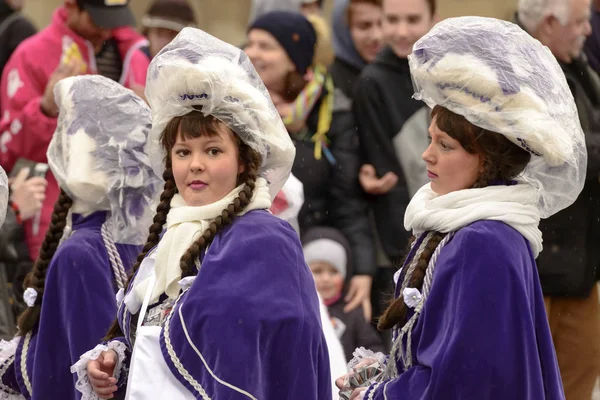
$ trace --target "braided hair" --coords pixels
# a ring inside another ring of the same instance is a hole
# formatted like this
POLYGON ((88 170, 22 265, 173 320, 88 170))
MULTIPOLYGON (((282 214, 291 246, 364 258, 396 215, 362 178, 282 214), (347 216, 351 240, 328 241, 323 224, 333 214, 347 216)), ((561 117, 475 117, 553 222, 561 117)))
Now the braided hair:
MULTIPOLYGON (((163 177, 165 184, 153 223, 149 230, 148 239, 133 268, 128 280, 126 287, 128 287, 134 274, 149 251, 157 245, 169 213, 171 201, 177 191, 172 169, 171 151, 179 134, 187 139, 205 136, 215 136, 225 126, 222 122, 210 115, 206 116, 197 109, 183 116, 173 118, 167 125, 161 135, 161 144, 166 153, 165 162, 165 170, 163 177)), ((224 227, 232 223, 236 215, 243 211, 251 201, 262 160, 260 154, 241 141, 238 136, 234 135, 235 141, 239 151, 239 162, 245 168, 238 178, 238 184, 244 184, 243 189, 209 226, 198 239, 194 241, 180 259, 180 266, 183 278, 197 274, 195 264, 201 253, 212 241, 217 233, 224 227)), ((104 340, 111 340, 123 334, 118 323, 115 319, 104 340)))
MULTIPOLYGON (((422 292, 423 284, 429 262, 435 250, 446 235, 436 232, 429 238, 424 250, 420 255, 412 276, 408 277, 409 281, 407 287, 410 288, 415 288, 422 292)), ((379 319, 377 328, 382 331, 390 329, 397 325, 401 328, 406 321, 407 307, 402 296, 400 296, 396 299, 391 301, 390 304, 379 319)), ((405 274, 411 271, 404 271, 405 274)))
MULTIPOLYGON (((165 170, 163 173, 163 179, 165 182, 152 224, 149 229, 149 234, 146 242, 134 265, 125 285, 125 289, 128 287, 134 274, 138 269, 148 252, 158 244, 164 225, 166 222, 168 213, 171 207, 171 201, 176 193, 176 187, 170 163, 170 160, 167 161, 165 170)), ((123 335, 121 328, 116 319, 110 327, 104 340, 110 340, 123 335)))
POLYGON ((37 259, 32 271, 24 279, 24 288, 33 288, 37 293, 37 297, 34 305, 24 310, 18 318, 17 322, 19 334, 24 336, 31 331, 39 320, 41 312, 41 307, 45 286, 45 281, 48 268, 61 240, 63 236, 67 221, 67 215, 74 201, 62 189, 59 196, 55 204, 51 218, 51 223, 46 234, 37 259))

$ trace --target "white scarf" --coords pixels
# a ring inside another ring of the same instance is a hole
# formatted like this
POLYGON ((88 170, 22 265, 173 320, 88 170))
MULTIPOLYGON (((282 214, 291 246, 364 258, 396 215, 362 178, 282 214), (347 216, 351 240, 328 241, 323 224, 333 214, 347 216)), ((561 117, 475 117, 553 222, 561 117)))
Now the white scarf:
MULTIPOLYGON (((171 201, 171 208, 167 217, 167 228, 156 249, 156 258, 155 269, 156 281, 150 302, 152 305, 164 293, 171 298, 176 298, 179 294, 180 289, 179 282, 181 278, 180 259, 194 241, 202 235, 214 219, 220 215, 223 211, 238 195, 244 187, 244 183, 237 187, 222 199, 208 205, 195 207, 188 206, 180 195, 176 194, 171 201)), ((265 178, 258 178, 256 184, 251 201, 239 215, 243 215, 251 210, 271 208, 271 201, 267 184, 265 178)), ((143 300, 149 281, 149 277, 134 288, 139 299, 143 300)))
POLYGON ((440 196, 431 189, 431 184, 426 184, 415 194, 407 208, 404 222, 405 228, 417 234, 427 231, 434 231, 445 233, 457 230, 479 220, 490 220, 501 221, 514 228, 529 241, 535 257, 542 251, 542 234, 538 227, 540 220, 540 214, 536 205, 536 190, 532 186, 525 184, 494 186, 456 191, 440 196))

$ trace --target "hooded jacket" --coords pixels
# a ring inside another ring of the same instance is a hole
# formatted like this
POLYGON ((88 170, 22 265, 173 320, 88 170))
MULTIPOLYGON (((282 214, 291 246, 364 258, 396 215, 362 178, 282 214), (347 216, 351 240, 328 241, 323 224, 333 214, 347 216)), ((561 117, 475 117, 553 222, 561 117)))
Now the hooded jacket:
POLYGON ((347 22, 347 12, 349 4, 349 0, 335 0, 332 18, 332 29, 333 27, 332 43, 335 54, 335 59, 330 69, 331 74, 336 88, 340 88, 346 97, 352 98, 352 94, 354 85, 359 76, 361 71, 367 64, 362 58, 355 47, 347 22))
POLYGON ((360 145, 365 162, 374 166, 379 177, 391 171, 399 177, 398 183, 388 193, 371 197, 377 231, 386 255, 392 259, 401 258, 410 234, 403 227, 404 213, 410 199, 404 176, 392 141, 409 118, 425 104, 412 98, 414 91, 407 59, 398 58, 388 46, 377 57, 375 61, 364 68, 354 87, 353 108, 360 139, 360 145))

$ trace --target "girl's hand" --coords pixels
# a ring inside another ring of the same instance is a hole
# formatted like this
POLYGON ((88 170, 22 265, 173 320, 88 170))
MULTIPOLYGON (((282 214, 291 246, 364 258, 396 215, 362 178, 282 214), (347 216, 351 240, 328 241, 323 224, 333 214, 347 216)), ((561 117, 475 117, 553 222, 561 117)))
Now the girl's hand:
MULTIPOLYGON (((335 383, 338 388, 341 391, 349 390, 351 388, 346 387, 346 383, 349 377, 353 375, 359 369, 373 364, 379 360, 372 358, 366 358, 362 360, 353 368, 351 372, 343 376, 336 379, 335 383)), ((353 390, 350 400, 358 400, 362 399, 368 387, 361 387, 353 390)))
POLYGON ((114 397, 114 393, 119 389, 116 385, 117 381, 113 376, 118 356, 116 352, 112 350, 108 350, 101 353, 99 357, 95 360, 88 362, 87 369, 89 380, 96 394, 102 399, 110 399, 114 397))

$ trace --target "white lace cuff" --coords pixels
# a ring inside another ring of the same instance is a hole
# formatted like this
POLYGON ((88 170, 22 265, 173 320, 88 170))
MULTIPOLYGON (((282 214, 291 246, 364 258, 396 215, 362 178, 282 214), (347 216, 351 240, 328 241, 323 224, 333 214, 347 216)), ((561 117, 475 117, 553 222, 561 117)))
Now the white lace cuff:
POLYGON ((20 337, 16 337, 9 341, 4 340, 0 341, 0 400, 23 400, 26 398, 3 383, 2 380, 8 369, 13 367, 14 360, 16 351, 19 343, 20 337))
POLYGON ((0 365, 10 358, 14 357, 21 337, 16 337, 9 341, 4 340, 0 341, 0 365))
POLYGON ((77 375, 76 389, 83 394, 82 395, 81 400, 99 400, 99 398, 93 389, 87 374, 87 365, 89 361, 96 360, 103 351, 112 350, 117 353, 117 360, 114 372, 114 377, 118 383, 123 367, 123 363, 126 357, 126 353, 127 347, 125 343, 116 340, 112 340, 105 345, 98 345, 93 349, 82 355, 77 363, 71 366, 70 372, 77 375))
POLYGON ((0 390, 0 400, 23 400, 27 399, 22 395, 17 393, 6 393, 0 390))

